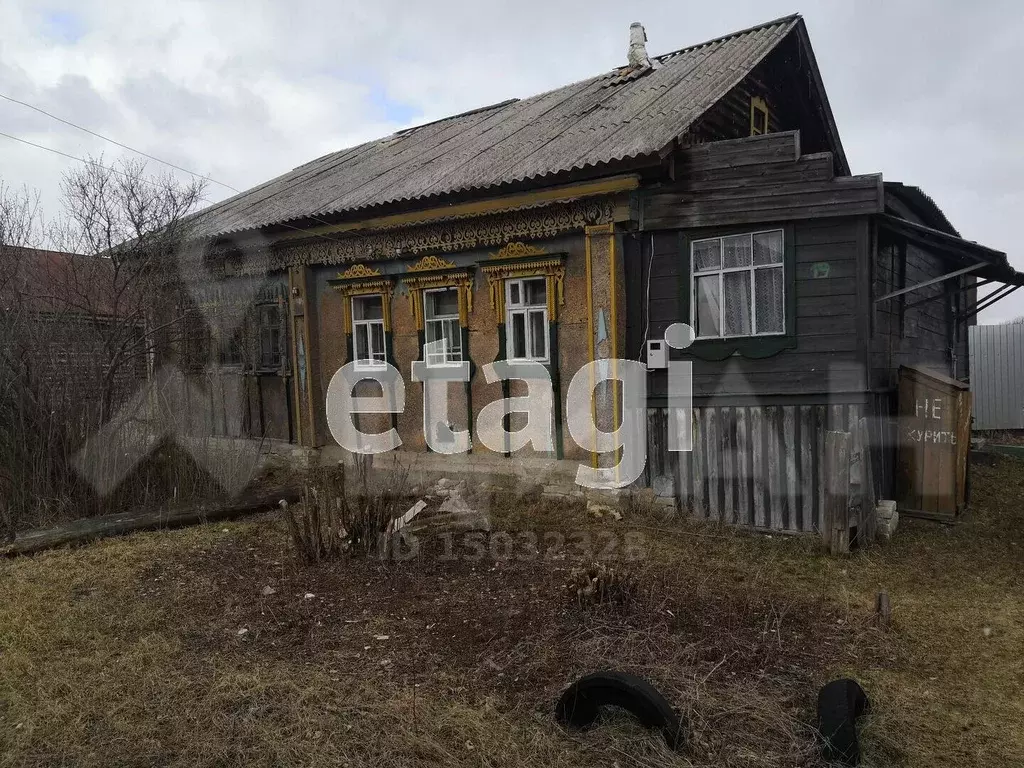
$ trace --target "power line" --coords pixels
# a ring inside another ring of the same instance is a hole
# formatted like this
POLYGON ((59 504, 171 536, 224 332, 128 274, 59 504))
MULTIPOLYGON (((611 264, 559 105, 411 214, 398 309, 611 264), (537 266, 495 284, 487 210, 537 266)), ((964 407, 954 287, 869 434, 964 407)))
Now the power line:
MULTIPOLYGON (((122 171, 94 160, 80 157, 0 131, 0 136, 40 149, 44 150, 87 165, 92 165, 127 178, 132 178, 122 171)), ((343 244, 341 241, 324 234, 283 222, 279 222, 278 225, 312 236, 343 244)), ((138 180, 156 187, 160 187, 156 183, 138 176, 138 180)), ((311 217, 327 226, 329 223, 315 217, 311 217)), ((190 172, 184 171, 200 178, 204 178, 190 172)), ((164 162, 154 157, 159 162, 164 162)))
POLYGON ((125 149, 188 174, 195 177, 207 179, 236 193, 242 193, 239 189, 208 176, 204 176, 172 163, 139 150, 53 114, 29 103, 15 99, 0 92, 0 98, 33 110, 50 118, 125 149))
MULTIPOLYGON (((66 158, 80 162, 87 165, 94 165, 110 172, 123 176, 128 176, 124 172, 110 166, 105 165, 95 160, 87 159, 77 156, 49 147, 0 131, 0 136, 40 149, 57 154, 66 158)), ((154 182, 152 182, 147 179, 140 179, 146 183, 157 186, 154 182)))
MULTIPOLYGON (((159 163, 163 164, 197 178, 213 182, 238 194, 242 194, 241 190, 207 175, 202 175, 142 151, 53 114, 36 106, 0 93, 0 98, 33 110, 50 118, 159 163)), ((87 160, 4 133, 0 132, 2 136, 88 164, 93 164, 112 172, 124 175, 123 173, 95 161, 87 160)), ((340 243, 341 241, 305 228, 294 226, 280 221, 277 225, 313 236, 340 243)), ((330 222, 308 213, 309 218, 326 226, 331 226, 330 222)))

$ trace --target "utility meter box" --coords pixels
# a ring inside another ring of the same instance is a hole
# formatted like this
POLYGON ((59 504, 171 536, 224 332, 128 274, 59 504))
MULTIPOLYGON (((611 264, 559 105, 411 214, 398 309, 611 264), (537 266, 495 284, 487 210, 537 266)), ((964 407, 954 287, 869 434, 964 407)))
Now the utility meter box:
POLYGON ((646 342, 647 346, 647 366, 648 370, 659 369, 667 369, 668 365, 668 348, 667 343, 662 339, 657 340, 649 340, 646 342))

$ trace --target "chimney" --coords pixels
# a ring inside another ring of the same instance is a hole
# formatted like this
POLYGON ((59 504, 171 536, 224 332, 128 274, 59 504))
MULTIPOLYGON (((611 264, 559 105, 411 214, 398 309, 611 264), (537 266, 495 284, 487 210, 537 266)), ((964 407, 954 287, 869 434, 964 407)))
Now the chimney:
POLYGON ((629 47, 627 56, 628 66, 632 68, 651 67, 651 62, 648 56, 645 45, 647 38, 643 25, 639 22, 635 22, 630 25, 629 47))

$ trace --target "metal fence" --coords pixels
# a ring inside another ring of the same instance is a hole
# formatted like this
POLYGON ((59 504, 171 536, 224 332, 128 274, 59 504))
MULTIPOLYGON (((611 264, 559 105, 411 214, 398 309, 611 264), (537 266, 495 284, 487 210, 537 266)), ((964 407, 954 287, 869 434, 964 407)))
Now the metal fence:
POLYGON ((1007 325, 982 325, 969 327, 970 363, 970 378, 973 395, 974 422, 973 430, 999 430, 1024 429, 1024 324, 1007 325))

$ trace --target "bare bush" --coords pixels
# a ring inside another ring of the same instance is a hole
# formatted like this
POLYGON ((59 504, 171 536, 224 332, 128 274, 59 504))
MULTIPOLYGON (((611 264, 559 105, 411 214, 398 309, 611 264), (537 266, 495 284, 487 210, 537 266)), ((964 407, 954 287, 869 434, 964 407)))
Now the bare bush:
POLYGON ((642 594, 641 581, 637 574, 624 572, 602 563, 595 563, 587 567, 576 569, 572 571, 568 588, 571 595, 581 607, 588 608, 600 606, 611 606, 619 608, 629 608, 635 605, 642 594))
POLYGON ((364 556, 380 553, 384 535, 390 522, 408 501, 407 473, 396 465, 388 470, 374 474, 369 461, 359 460, 351 471, 341 461, 335 466, 314 467, 308 474, 300 504, 293 506, 282 504, 284 514, 296 550, 302 560, 312 563, 335 559, 346 553, 364 556))

